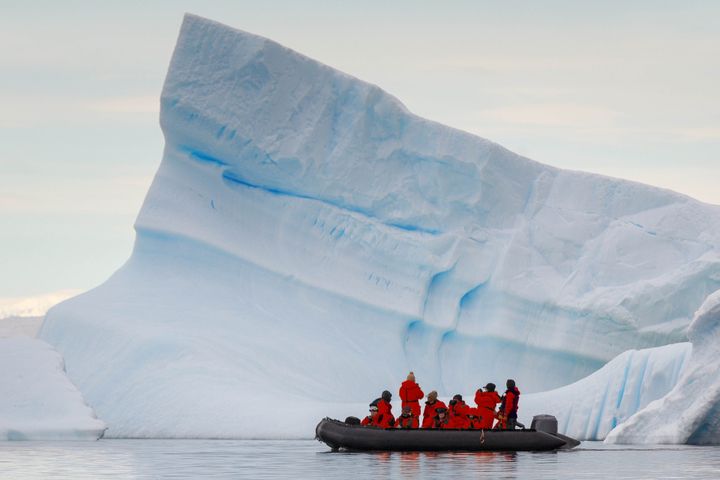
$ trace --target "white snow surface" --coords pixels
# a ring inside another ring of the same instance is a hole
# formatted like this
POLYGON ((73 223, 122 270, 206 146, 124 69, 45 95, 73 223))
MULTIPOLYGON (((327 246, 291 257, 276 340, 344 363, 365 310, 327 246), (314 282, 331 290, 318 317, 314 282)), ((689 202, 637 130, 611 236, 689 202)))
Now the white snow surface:
POLYGON ((629 443, 676 444, 680 443, 701 444, 720 444, 720 289, 707 299, 698 311, 689 329, 689 337, 693 345, 692 354, 688 366, 672 391, 665 396, 653 402, 619 426, 608 435, 606 443, 629 443))
POLYGON ((686 328, 703 298, 720 287, 720 209, 672 192, 627 181, 549 167, 521 157, 489 141, 412 115, 399 101, 382 90, 260 37, 188 14, 184 21, 162 93, 160 122, 166 139, 164 157, 136 222, 136 242, 131 259, 104 284, 51 309, 39 335, 63 352, 70 377, 109 426, 108 436, 277 438, 313 436, 312 425, 323 416, 354 414, 386 388, 394 392, 411 368, 427 391, 470 393, 486 382, 515 378, 524 394, 561 387, 585 377, 622 352, 687 341, 686 328))
POLYGON ((69 380, 65 374, 62 358, 50 345, 40 340, 23 337, 0 338, 0 435, 0 440, 95 440, 101 437, 105 429, 105 424, 96 418, 91 408, 86 405, 81 394, 69 380))

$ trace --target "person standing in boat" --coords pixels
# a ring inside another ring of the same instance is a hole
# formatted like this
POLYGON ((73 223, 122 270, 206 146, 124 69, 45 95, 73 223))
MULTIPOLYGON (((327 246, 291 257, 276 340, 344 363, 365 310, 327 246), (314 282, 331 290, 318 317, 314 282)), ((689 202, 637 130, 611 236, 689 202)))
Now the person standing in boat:
POLYGON ((401 399, 403 411, 407 405, 411 408, 412 415, 419 418, 421 412, 419 400, 423 398, 424 394, 420 387, 417 383, 413 372, 411 371, 407 376, 406 381, 403 382, 399 390, 399 395, 401 399))
POLYGON ((482 389, 478 389, 475 396, 475 402, 477 406, 477 412, 479 417, 480 429, 492 429, 496 417, 496 413, 495 409, 497 404, 501 402, 501 398, 496 391, 496 385, 493 383, 489 383, 482 389))
POLYGON ((396 423, 396 427, 402 429, 415 429, 419 428, 419 424, 418 417, 413 414, 410 406, 403 407, 401 416, 397 419, 396 423))
POLYGON ((445 403, 440 400, 438 400, 438 396, 437 392, 433 390, 427 396, 427 400, 425 403, 423 414, 422 428, 432 428, 434 420, 437 415, 437 409, 442 408, 446 408, 445 403))
POLYGON ((519 400, 520 392, 513 379, 507 379, 506 385, 507 389, 501 400, 500 410, 498 414, 499 425, 495 426, 504 429, 509 429, 514 430, 517 424, 517 414, 519 406, 519 400))

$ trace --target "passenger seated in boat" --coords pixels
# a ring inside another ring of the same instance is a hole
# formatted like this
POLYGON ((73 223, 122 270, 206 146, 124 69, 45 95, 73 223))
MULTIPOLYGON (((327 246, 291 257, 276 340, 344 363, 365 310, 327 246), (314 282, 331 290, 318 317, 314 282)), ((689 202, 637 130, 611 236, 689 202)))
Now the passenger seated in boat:
POLYGON ((361 426, 369 426, 380 427, 380 415, 378 411, 378 406, 371 404, 369 408, 370 414, 364 418, 361 422, 361 426))
POLYGON ((461 394, 456 394, 449 403, 449 422, 452 426, 449 428, 462 429, 467 429, 469 426, 469 422, 467 417, 468 413, 468 407, 463 400, 461 394))
POLYGON ((478 389, 475 396, 475 402, 477 405, 478 416, 480 419, 480 428, 485 429, 491 429, 496 418, 496 413, 495 409, 497 404, 502 400, 496 391, 496 385, 493 383, 489 383, 482 389, 478 389))
POLYGON ((411 406, 412 416, 419 417, 421 412, 419 402, 424 396, 424 394, 420 387, 417 383, 413 372, 411 371, 408 375, 406 381, 403 382, 399 390, 399 395, 401 399, 403 409, 407 406, 411 406))
POLYGON ((413 415, 412 410, 410 406, 405 406, 400 417, 399 416, 396 422, 396 427, 403 429, 415 429, 419 428, 419 422, 417 417, 413 415))
POLYGON ((468 407, 468 413, 467 417, 468 423, 467 429, 477 430, 482 428, 481 425, 481 419, 478 414, 478 409, 476 408, 468 407))
POLYGON ((437 429, 441 429, 454 428, 450 424, 448 415, 447 414, 447 409, 443 407, 435 408, 436 415, 433 420, 433 422, 430 428, 437 429))
POLYGON ((434 420, 437 414, 437 408, 446 408, 445 403, 437 399, 438 395, 436 391, 431 391, 427 396, 427 401, 425 402, 425 406, 423 414, 422 428, 432 428, 434 420))

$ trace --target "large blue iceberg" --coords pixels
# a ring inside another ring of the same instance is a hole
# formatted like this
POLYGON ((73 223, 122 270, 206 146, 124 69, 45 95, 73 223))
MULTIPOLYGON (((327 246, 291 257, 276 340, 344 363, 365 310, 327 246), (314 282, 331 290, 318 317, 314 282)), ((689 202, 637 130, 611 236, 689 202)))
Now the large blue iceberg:
MULTIPOLYGON (((484 139, 413 115, 395 98, 378 88, 317 62, 269 40, 188 14, 184 21, 162 93, 160 119, 166 142, 163 159, 137 220, 135 248, 128 262, 103 284, 50 310, 40 335, 63 353, 70 378, 109 428, 106 436, 219 437, 309 437, 320 416, 356 414, 385 387, 394 391, 409 370, 414 370, 422 386, 444 394, 471 393, 483 383, 514 377, 524 393, 547 391, 585 378, 624 351, 688 342, 687 327, 704 298, 720 288, 720 208, 665 190, 621 180, 544 166, 484 139)), ((671 358, 689 354, 683 346, 671 348, 671 358)), ((679 378, 679 372, 655 396, 664 395, 679 378)))

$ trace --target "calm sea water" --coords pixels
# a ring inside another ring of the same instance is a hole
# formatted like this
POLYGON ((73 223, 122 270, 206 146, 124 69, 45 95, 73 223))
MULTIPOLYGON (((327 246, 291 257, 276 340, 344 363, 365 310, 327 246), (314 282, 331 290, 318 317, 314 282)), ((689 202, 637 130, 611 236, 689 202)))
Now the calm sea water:
POLYGON ((0 442, 0 479, 49 478, 78 479, 130 478, 135 479, 232 478, 270 479, 281 478, 325 478, 342 479, 383 478, 402 479, 433 478, 578 479, 691 479, 720 479, 720 447, 616 447, 595 443, 585 443, 575 450, 549 453, 334 453, 317 441, 234 441, 212 440, 102 440, 97 442, 0 442))

